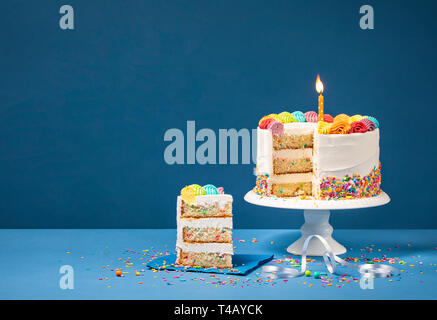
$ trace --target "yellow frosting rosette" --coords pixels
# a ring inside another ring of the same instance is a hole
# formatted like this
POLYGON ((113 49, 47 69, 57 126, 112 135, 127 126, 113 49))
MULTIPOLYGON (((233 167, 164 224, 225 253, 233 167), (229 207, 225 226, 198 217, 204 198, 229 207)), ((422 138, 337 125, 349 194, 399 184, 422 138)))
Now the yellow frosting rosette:
POLYGON ((183 188, 181 191, 181 196, 184 201, 190 205, 194 204, 195 200, 196 200, 196 196, 201 195, 205 195, 206 193, 204 189, 199 185, 195 184, 193 184, 183 188))
POLYGON ((359 121, 363 119, 364 117, 360 115, 356 114, 358 115, 351 116, 349 119, 349 123, 351 124, 353 122, 359 121))
POLYGON ((272 114, 265 116, 261 118, 259 122, 259 126, 261 126, 261 123, 266 119, 273 119, 277 121, 282 123, 282 121, 280 117, 278 116, 280 115, 275 114, 272 114))
POLYGON ((266 117, 268 117, 273 119, 279 122, 284 123, 281 121, 283 121, 279 115, 277 114, 271 114, 266 117))
POLYGON ((323 121, 319 122, 318 123, 318 133, 321 134, 329 134, 330 132, 331 124, 327 122, 321 122, 323 121))

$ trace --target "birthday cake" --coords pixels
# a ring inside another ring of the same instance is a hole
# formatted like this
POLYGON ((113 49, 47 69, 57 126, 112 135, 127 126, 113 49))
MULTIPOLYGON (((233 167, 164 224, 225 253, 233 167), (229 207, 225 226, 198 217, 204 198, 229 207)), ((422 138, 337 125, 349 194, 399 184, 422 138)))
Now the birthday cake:
POLYGON ((256 170, 257 180, 254 192, 262 196, 291 197, 299 197, 303 199, 339 200, 371 197, 380 194, 381 176, 381 166, 379 160, 379 123, 374 117, 357 115, 351 116, 341 114, 334 117, 328 114, 322 114, 311 111, 305 113, 298 111, 290 113, 286 111, 278 114, 271 114, 260 119, 257 131, 257 166, 256 170))
POLYGON ((222 187, 217 188, 212 185, 202 186, 195 184, 184 187, 181 191, 181 195, 177 197, 177 241, 176 245, 177 257, 176 263, 183 266, 190 266, 222 268, 232 268, 233 243, 232 242, 232 203, 233 199, 231 195, 225 194, 222 187))

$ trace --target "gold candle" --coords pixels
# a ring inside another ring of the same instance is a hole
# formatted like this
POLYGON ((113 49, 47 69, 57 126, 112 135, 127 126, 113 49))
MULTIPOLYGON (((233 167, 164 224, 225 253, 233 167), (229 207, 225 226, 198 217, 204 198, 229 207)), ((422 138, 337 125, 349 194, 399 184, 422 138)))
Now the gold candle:
POLYGON ((318 121, 323 121, 324 119, 324 98, 322 94, 324 89, 324 86, 321 80, 319 75, 317 75, 316 84, 316 90, 319 94, 318 103, 318 121))

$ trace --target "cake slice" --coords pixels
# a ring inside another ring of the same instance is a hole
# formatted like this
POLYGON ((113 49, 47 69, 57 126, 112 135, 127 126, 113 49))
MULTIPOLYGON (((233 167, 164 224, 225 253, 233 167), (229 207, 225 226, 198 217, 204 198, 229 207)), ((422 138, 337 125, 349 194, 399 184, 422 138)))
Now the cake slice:
POLYGON ((181 194, 177 199, 177 241, 176 245, 177 255, 176 263, 183 266, 190 266, 224 268, 232 268, 232 257, 233 253, 232 234, 232 203, 233 199, 231 195, 224 194, 223 188, 217 188, 212 185, 207 185, 203 187, 196 185, 191 185, 182 189, 181 194))

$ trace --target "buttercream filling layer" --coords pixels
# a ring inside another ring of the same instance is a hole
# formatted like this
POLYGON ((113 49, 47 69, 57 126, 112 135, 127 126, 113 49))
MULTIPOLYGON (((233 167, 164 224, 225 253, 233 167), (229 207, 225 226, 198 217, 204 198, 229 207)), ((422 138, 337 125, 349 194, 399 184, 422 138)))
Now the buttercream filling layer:
POLYGON ((299 173, 287 174, 275 175, 269 178, 267 182, 274 184, 274 183, 278 184, 287 183, 308 182, 312 182, 313 175, 312 171, 308 173, 299 173))
POLYGON ((223 194, 221 195, 202 195, 196 196, 195 202, 194 205, 205 207, 214 206, 216 203, 220 209, 224 209, 226 204, 232 202, 233 200, 232 195, 223 194))
POLYGON ((294 159, 304 158, 308 158, 312 159, 313 157, 313 148, 305 148, 303 149, 286 149, 274 150, 273 153, 273 158, 294 159))
POLYGON ((200 253, 218 253, 233 254, 233 244, 225 243, 186 243, 181 240, 178 239, 176 246, 182 250, 184 251, 200 253))
POLYGON ((210 227, 213 228, 233 228, 233 219, 231 218, 200 218, 196 219, 184 218, 179 218, 178 222, 181 227, 202 228, 210 227))

